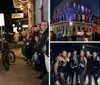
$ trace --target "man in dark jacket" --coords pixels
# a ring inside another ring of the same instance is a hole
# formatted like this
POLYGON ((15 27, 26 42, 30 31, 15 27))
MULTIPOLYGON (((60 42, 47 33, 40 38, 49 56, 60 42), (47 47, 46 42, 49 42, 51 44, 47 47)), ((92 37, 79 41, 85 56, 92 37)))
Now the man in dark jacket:
POLYGON ((45 58, 44 57, 46 56, 44 56, 46 53, 48 57, 47 51, 48 53, 47 49, 48 45, 47 47, 48 43, 47 45, 49 33, 48 24, 46 21, 42 21, 44 22, 41 22, 41 26, 40 31, 41 29, 40 33, 39 38, 37 42, 36 50, 39 57, 40 62, 42 69, 42 71, 39 77, 39 79, 42 79, 45 75, 47 73, 45 63, 45 58))

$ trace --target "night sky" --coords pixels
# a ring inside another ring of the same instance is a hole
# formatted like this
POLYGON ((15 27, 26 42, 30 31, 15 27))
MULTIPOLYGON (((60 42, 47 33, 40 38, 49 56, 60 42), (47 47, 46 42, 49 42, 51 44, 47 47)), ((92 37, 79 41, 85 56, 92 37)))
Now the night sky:
POLYGON ((13 4, 13 0, 1 0, 0 5, 0 13, 4 13, 5 25, 6 28, 8 32, 12 32, 13 31, 12 26, 11 16, 11 12, 15 10, 13 4))
MULTIPOLYGON (((100 8, 99 10, 100 6, 100 0, 81 0, 87 3, 92 5, 92 10, 94 15, 99 16, 100 16, 100 8)), ((61 2, 63 1, 61 0, 51 0, 51 16, 53 12, 53 9, 61 2)))
POLYGON ((13 0, 1 0, 0 5, 0 12, 3 13, 1 12, 6 12, 10 10, 14 10, 13 4, 13 0))
MULTIPOLYGON (((85 51, 88 50, 91 52, 97 51, 100 52, 99 46, 100 47, 100 44, 99 43, 53 43, 50 45, 51 46, 51 52, 53 52, 55 57, 56 56, 64 50, 66 50, 67 52, 73 52, 73 50, 77 50, 78 51, 78 54, 82 48, 83 45, 85 46, 85 51), (93 48, 96 47, 96 48, 93 48), (93 49, 95 49, 93 50, 93 49)), ((51 57, 53 57, 51 56, 51 57)), ((51 59, 52 59, 52 58, 51 59)))

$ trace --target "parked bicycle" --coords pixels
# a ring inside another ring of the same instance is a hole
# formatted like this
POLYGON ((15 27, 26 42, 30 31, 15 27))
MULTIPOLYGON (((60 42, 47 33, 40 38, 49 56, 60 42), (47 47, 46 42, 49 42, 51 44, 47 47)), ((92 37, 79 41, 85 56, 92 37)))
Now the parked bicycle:
POLYGON ((2 53, 2 63, 7 71, 9 70, 9 66, 10 64, 15 62, 15 54, 11 51, 7 50, 3 50, 2 53))
MULTIPOLYGON (((15 62, 16 59, 15 56, 14 52, 10 50, 7 48, 5 49, 3 49, 2 52, 2 63, 7 71, 9 70, 9 65, 15 62)), ((7 45, 7 44, 6 43, 6 45, 7 45)))

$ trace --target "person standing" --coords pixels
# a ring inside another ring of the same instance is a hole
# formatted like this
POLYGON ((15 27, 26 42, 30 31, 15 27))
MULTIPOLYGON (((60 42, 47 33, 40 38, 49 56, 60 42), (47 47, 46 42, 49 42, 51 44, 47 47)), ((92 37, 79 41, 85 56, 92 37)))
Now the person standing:
POLYGON ((71 57, 71 67, 72 71, 71 76, 72 79, 70 80, 72 80, 71 85, 73 85, 73 82, 74 76, 76 73, 76 79, 75 77, 76 81, 76 85, 78 85, 78 66, 79 58, 77 54, 77 51, 75 50, 74 49, 73 54, 71 57))
POLYGON ((82 51, 80 52, 79 65, 79 75, 80 81, 80 85, 84 85, 85 80, 85 76, 87 63, 87 58, 86 60, 84 51, 82 51))
MULTIPOLYGON (((40 63, 42 70, 42 71, 39 77, 37 78, 42 79, 47 72, 46 70, 45 61, 45 57, 44 59, 45 55, 45 53, 46 55, 48 51, 47 50, 48 45, 47 47, 47 45, 49 34, 48 22, 47 21, 43 21, 41 22, 40 31, 39 38, 37 40, 37 44, 35 50, 36 50, 39 57, 40 63)), ((48 55, 47 54, 47 56, 48 56, 48 55)))
POLYGON ((93 52, 93 74, 95 85, 98 85, 98 81, 97 83, 98 77, 99 65, 99 60, 97 60, 97 53, 95 52, 93 52))
POLYGON ((93 67, 93 58, 91 54, 90 55, 90 51, 87 51, 86 53, 87 63, 86 72, 86 76, 85 77, 89 76, 88 77, 88 84, 91 85, 92 81, 92 77, 93 71, 92 73, 93 67))
POLYGON ((63 31, 59 30, 56 35, 57 41, 61 41, 63 38, 62 32, 63 31))
POLYGON ((66 84, 68 84, 68 77, 72 76, 71 75, 71 63, 70 59, 71 55, 71 52, 68 52, 66 59, 66 63, 65 76, 66 84))

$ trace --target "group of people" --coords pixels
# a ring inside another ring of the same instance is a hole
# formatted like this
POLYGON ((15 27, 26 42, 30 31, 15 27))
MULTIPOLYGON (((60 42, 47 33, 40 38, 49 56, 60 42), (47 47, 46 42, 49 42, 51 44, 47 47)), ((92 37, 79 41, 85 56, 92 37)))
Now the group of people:
POLYGON ((71 41, 78 41, 78 37, 80 40, 79 41, 91 41, 92 40, 92 41, 100 41, 100 38, 99 38, 100 37, 100 32, 99 31, 93 32, 93 33, 88 31, 83 31, 84 30, 74 31, 72 32, 71 36, 68 37, 67 35, 63 35, 61 30, 58 30, 58 32, 56 33, 53 32, 53 31, 50 31, 50 39, 51 41, 70 41, 71 40, 71 41), (91 37, 91 38, 90 37, 91 37), (90 39, 89 38, 90 38, 90 39))
POLYGON ((90 53, 90 51, 86 51, 86 52, 83 50, 82 49, 79 53, 75 50, 74 49, 73 53, 65 51, 63 51, 56 57, 54 61, 52 61, 51 66, 52 68, 51 73, 52 81, 54 81, 54 85, 70 85, 68 84, 75 85, 73 84, 78 85, 84 85, 86 80, 86 77, 88 77, 88 84, 86 85, 92 85, 92 78, 94 78, 95 85, 99 85, 98 83, 98 79, 100 76, 100 54, 99 56, 97 52, 94 52, 90 53))
POLYGON ((26 62, 27 60, 27 64, 33 64, 34 61, 35 65, 35 70, 39 71, 41 72, 39 77, 38 78, 42 81, 43 85, 48 85, 48 79, 46 81, 44 77, 48 78, 48 70, 47 70, 46 66, 45 57, 49 58, 48 51, 49 39, 48 41, 49 33, 48 23, 47 21, 43 21, 39 24, 31 27, 33 28, 29 29, 31 30, 27 29, 22 33, 23 37, 23 41, 25 45, 22 47, 22 59, 24 55, 25 57, 24 56, 25 60, 26 62))

